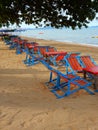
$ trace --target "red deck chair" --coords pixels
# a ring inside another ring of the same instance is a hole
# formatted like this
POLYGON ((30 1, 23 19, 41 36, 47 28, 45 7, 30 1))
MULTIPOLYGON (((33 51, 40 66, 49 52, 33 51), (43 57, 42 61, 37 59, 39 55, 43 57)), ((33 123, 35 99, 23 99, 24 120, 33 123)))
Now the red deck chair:
POLYGON ((57 51, 55 47, 49 47, 48 50, 48 52, 53 52, 57 51))
POLYGON ((64 65, 65 61, 64 63, 64 58, 67 54, 67 52, 61 51, 58 51, 54 52, 46 52, 47 56, 47 61, 48 59, 49 64, 54 64, 52 65, 57 66, 64 65))
POLYGON ((86 90, 89 94, 93 94, 95 93, 88 88, 90 85, 91 87, 91 83, 82 78, 81 78, 78 76, 71 74, 64 75, 64 74, 57 70, 53 70, 52 68, 52 71, 50 67, 48 67, 48 69, 50 68, 50 76, 49 81, 45 83, 50 90, 52 91, 57 98, 62 98, 69 95, 74 93, 82 89, 86 90))
POLYGON ((44 47, 43 47, 39 48, 40 53, 39 51, 39 53, 43 56, 45 56, 46 48, 44 47))
POLYGON ((88 67, 88 68, 96 66, 96 64, 93 59, 89 56, 83 56, 79 57, 81 61, 83 67, 88 67))
POLYGON ((70 73, 68 71, 70 68, 71 72, 76 73, 76 72, 80 73, 78 72, 83 72, 83 69, 79 62, 77 58, 75 57, 69 56, 71 57, 66 58, 67 69, 67 73, 70 73), (68 70, 68 68, 69 68, 69 69, 68 70))

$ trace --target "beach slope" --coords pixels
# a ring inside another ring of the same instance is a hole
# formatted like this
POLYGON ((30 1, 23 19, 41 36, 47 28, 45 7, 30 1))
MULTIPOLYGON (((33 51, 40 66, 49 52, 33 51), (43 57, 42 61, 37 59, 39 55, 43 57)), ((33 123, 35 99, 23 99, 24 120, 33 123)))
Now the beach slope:
MULTIPOLYGON (((44 84, 49 78, 49 70, 42 65, 43 64, 38 64, 34 66, 28 67, 24 65, 22 61, 24 60, 25 56, 25 54, 20 55, 16 55, 14 50, 9 50, 8 46, 5 45, 4 42, 0 41, 0 130, 98 130, 98 94, 93 95, 90 95, 83 91, 81 93, 77 93, 65 98, 61 99, 56 99, 56 98, 49 90, 44 84)), ((28 40, 37 42, 41 45, 50 45, 55 47, 59 50, 65 50, 68 52, 80 52, 83 54, 88 54, 92 56, 96 61, 98 64, 98 48, 94 47, 84 46, 65 43, 61 43, 59 42, 34 39, 27 38, 28 40)))

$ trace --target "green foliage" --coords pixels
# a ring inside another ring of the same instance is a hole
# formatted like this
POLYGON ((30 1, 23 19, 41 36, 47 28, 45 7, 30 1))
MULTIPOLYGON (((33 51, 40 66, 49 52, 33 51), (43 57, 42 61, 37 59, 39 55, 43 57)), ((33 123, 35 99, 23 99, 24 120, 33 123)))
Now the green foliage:
POLYGON ((15 22, 18 26, 19 25, 23 22, 24 22, 27 24, 32 24, 41 26, 42 25, 42 21, 44 22, 45 26, 52 26, 57 28, 62 27, 72 27, 74 30, 76 26, 77 27, 81 28, 83 26, 87 27, 87 23, 94 19, 96 12, 98 12, 98 0, 0 0, 0 26, 9 26, 9 24, 14 24, 15 22))

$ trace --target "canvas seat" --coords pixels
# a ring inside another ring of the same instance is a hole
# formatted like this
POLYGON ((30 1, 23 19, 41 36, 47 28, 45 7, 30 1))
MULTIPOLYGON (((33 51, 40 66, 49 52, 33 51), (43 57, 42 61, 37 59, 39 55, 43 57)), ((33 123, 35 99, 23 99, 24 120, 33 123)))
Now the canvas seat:
POLYGON ((80 63, 77 57, 73 56, 68 56, 70 57, 65 58, 66 64, 67 70, 66 68, 66 73, 70 73, 70 72, 74 74, 76 73, 80 73, 83 72, 83 68, 80 63))
POLYGON ((79 58, 81 62, 81 65, 84 67, 90 67, 88 68, 93 67, 97 65, 93 59, 93 58, 90 57, 92 56, 80 56, 79 58))

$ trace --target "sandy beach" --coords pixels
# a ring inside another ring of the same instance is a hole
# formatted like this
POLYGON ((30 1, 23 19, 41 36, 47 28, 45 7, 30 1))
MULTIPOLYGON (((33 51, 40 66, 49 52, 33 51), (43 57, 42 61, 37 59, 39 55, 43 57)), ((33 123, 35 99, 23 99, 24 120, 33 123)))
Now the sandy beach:
MULTIPOLYGON (((89 95, 89 94, 83 91, 81 93, 77 93, 62 99, 57 99, 49 90, 45 85, 44 83, 49 80, 49 70, 42 65, 41 63, 33 66, 28 67, 22 62, 25 58, 25 52, 21 55, 17 55, 15 54, 15 50, 9 50, 8 46, 6 46, 4 42, 0 40, 0 130, 98 130, 98 94, 93 95, 89 95)), ((25 39, 27 39, 30 41, 35 41, 39 43, 41 45, 48 45, 53 46, 57 48, 57 50, 63 50, 67 52, 81 52, 81 54, 85 55, 91 55, 98 64, 98 47, 95 47, 72 44, 60 42, 43 40, 44 39, 38 39, 22 37, 25 39)))

